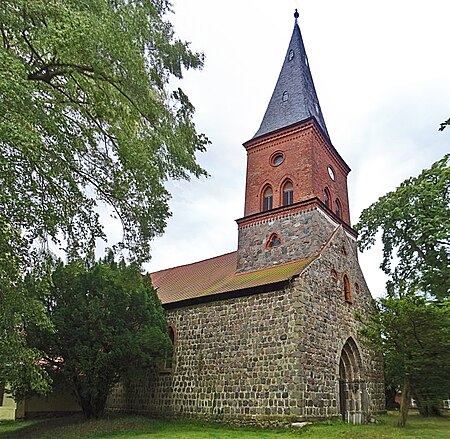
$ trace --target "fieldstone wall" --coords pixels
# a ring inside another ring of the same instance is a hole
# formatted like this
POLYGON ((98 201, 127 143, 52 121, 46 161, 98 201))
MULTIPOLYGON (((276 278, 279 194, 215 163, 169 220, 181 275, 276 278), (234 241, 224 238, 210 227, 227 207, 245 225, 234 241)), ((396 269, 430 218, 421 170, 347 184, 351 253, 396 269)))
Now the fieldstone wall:
POLYGON ((299 313, 303 315, 301 322, 301 331, 304 335, 300 348, 304 395, 304 416, 333 416, 339 414, 339 362, 344 345, 350 336, 355 342, 361 356, 362 368, 358 392, 368 393, 360 396, 362 404, 367 399, 367 407, 361 407, 368 413, 377 413, 385 409, 383 367, 381 357, 365 347, 357 333, 361 325, 355 317, 355 312, 365 316, 371 311, 372 299, 357 259, 357 255, 352 241, 346 235, 342 228, 339 228, 332 239, 323 250, 320 257, 309 266, 299 279, 296 287, 303 292, 299 297, 299 313), (349 277, 351 289, 351 302, 345 301, 343 279, 344 273, 349 277))
POLYGON ((266 267, 309 257, 317 254, 330 237, 333 231, 338 226, 315 206, 308 209, 295 212, 286 212, 240 227, 238 234, 238 252, 237 271, 241 272, 259 269, 266 267), (272 233, 277 233, 281 239, 282 244, 278 247, 266 248, 266 244, 272 233))
POLYGON ((298 359, 292 354, 300 341, 296 325, 298 317, 292 304, 297 298, 294 290, 286 290, 206 304, 170 311, 168 316, 177 328, 176 354, 172 372, 149 377, 147 383, 126 389, 128 396, 123 398, 124 388, 116 390, 109 400, 109 408, 143 412, 163 416, 190 416, 235 421, 258 422, 271 419, 278 422, 279 417, 299 413, 299 394, 295 390, 299 381, 300 373, 298 359))
POLYGON ((346 419, 363 421, 369 414, 384 410, 384 391, 381 360, 360 343, 357 332, 359 325, 353 314, 358 311, 364 314, 370 311, 371 298, 353 250, 353 244, 339 227, 318 258, 302 274, 283 290, 181 308, 169 311, 167 316, 177 329, 176 352, 172 370, 148 376, 145 382, 116 389, 109 402, 109 408, 140 412, 161 416, 198 417, 236 423, 249 423, 268 425, 298 421, 340 417, 339 400, 339 363, 343 346, 351 336, 356 342, 362 359, 362 376, 357 390, 364 391, 364 399, 361 399, 346 419), (344 272, 351 279, 352 303, 344 301, 342 278, 344 272), (337 280, 332 271, 338 273, 337 280))

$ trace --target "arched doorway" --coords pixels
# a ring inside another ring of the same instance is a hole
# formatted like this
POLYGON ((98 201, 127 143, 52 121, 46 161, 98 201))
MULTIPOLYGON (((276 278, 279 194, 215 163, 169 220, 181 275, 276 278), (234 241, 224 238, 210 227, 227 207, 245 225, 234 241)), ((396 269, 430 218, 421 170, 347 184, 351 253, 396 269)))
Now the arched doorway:
POLYGON ((340 413, 344 421, 355 424, 360 424, 366 422, 367 418, 368 404, 368 399, 367 392, 363 376, 361 355, 355 341, 350 337, 343 346, 339 363, 339 403, 340 413))

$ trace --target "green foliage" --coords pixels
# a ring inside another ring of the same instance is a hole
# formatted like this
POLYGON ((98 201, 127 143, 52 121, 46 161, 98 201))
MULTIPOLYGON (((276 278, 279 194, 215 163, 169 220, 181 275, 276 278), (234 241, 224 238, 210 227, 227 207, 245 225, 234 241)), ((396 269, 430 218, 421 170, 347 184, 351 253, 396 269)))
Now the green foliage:
MULTIPOLYGON (((9 0, 0 2, 0 352, 0 371, 18 393, 27 393, 23 382, 10 382, 24 376, 37 378, 29 385, 36 390, 45 390, 48 384, 35 363, 41 353, 26 348, 23 328, 28 324, 49 326, 41 305, 28 295, 24 282, 27 274, 36 262, 33 252, 37 244, 51 240, 67 248, 70 257, 85 256, 92 258, 96 239, 104 236, 98 213, 98 205, 109 205, 123 226, 123 240, 117 247, 127 249, 130 260, 141 261, 149 258, 150 240, 163 231, 169 214, 168 203, 169 195, 164 186, 167 180, 204 175, 205 171, 196 162, 195 154, 205 149, 208 140, 196 131, 192 118, 194 108, 181 89, 169 91, 169 79, 182 77, 183 69, 203 67, 203 55, 191 51, 186 43, 175 38, 172 26, 165 17, 170 7, 169 1, 89 0, 9 0)), ((37 272, 27 280, 29 288, 37 272)), ((41 289, 49 287, 39 281, 41 289)))
MULTIPOLYGON (((360 232, 359 246, 363 250, 373 245, 380 230, 383 247, 383 259, 381 267, 389 277, 387 284, 387 297, 377 300, 377 311, 361 332, 384 354, 387 386, 401 388, 405 395, 411 394, 423 412, 435 412, 443 398, 447 398, 450 388, 450 300, 449 296, 450 276, 450 170, 449 165, 450 155, 446 155, 417 177, 406 180, 394 191, 382 197, 375 203, 363 211, 356 229, 360 232)), ((400 427, 405 425, 409 402, 407 397, 401 408, 400 427)))
POLYGON ((383 260, 380 268, 391 278, 387 285, 389 293, 414 292, 424 292, 438 298, 443 298, 449 295, 450 275, 450 171, 449 163, 450 155, 446 155, 429 169, 425 170, 417 177, 411 178, 402 183, 400 187, 384 196, 362 212, 359 223, 355 227, 359 234, 359 247, 363 250, 372 246, 380 229, 383 248, 383 260))
POLYGON ((169 178, 189 178, 190 173, 198 177, 205 173, 196 162, 194 153, 204 150, 207 140, 196 132, 192 119, 193 107, 182 90, 168 91, 170 77, 182 78, 182 68, 198 68, 202 66, 202 54, 192 53, 187 44, 174 38, 172 26, 163 16, 169 11, 169 1, 88 0, 12 0, 0 2, 0 169, 0 214, 10 226, 22 231, 28 239, 67 238, 72 252, 91 252, 96 237, 104 237, 95 207, 99 201, 112 206, 123 227, 123 244, 135 259, 144 261, 149 255, 149 241, 164 229, 169 212, 167 203, 169 196, 163 183, 169 178))
POLYGON ((130 375, 135 375, 141 370, 158 365, 171 346, 167 331, 167 324, 164 311, 151 284, 148 276, 142 276, 136 264, 127 266, 124 262, 116 263, 109 257, 89 267, 80 260, 72 261, 68 265, 58 264, 53 274, 53 285, 44 299, 55 331, 52 335, 41 331, 30 332, 31 343, 36 345, 46 353, 45 360, 50 373, 62 378, 73 391, 87 417, 99 417, 103 412, 107 396, 113 385, 130 375))
POLYGON ((45 289, 44 284, 45 274, 39 271, 30 273, 25 279, 24 274, 26 269, 25 262, 31 260, 32 255, 26 255, 26 246, 17 232, 4 222, 0 215, 0 361, 0 376, 2 381, 7 384, 14 397, 19 399, 31 392, 36 393, 44 393, 49 390, 50 380, 46 373, 40 368, 38 361, 41 357, 42 353, 38 350, 28 347, 26 340, 26 331, 30 324, 51 332, 51 326, 44 309, 35 294, 30 295, 26 284, 33 281, 36 291, 45 289))
POLYGON ((450 299, 439 302, 428 301, 423 297, 415 295, 406 295, 400 298, 396 297, 382 298, 377 300, 377 310, 371 322, 367 324, 361 332, 367 339, 371 340, 384 355, 385 361, 386 383, 396 385, 397 389, 403 386, 406 379, 411 389, 411 395, 421 408, 440 406, 443 399, 447 399, 450 387, 450 299))

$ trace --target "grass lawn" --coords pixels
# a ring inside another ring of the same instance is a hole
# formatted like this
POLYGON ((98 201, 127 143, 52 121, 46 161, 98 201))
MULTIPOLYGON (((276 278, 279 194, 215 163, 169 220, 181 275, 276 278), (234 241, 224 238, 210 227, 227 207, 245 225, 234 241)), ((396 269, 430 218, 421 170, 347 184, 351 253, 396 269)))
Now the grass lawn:
POLYGON ((378 424, 358 426, 350 425, 338 422, 318 423, 299 430, 271 430, 239 429, 217 424, 209 424, 190 421, 165 421, 136 416, 122 416, 108 418, 96 421, 86 421, 78 417, 63 418, 28 421, 8 421, 0 422, 0 439, 10 438, 15 439, 30 438, 37 439, 77 439, 100 438, 123 439, 127 438, 140 439, 227 439, 235 438, 242 439, 269 439, 273 438, 284 439, 300 438, 305 439, 332 439, 336 438, 359 439, 394 439, 401 438, 434 439, 450 439, 450 417, 424 419, 413 413, 409 416, 407 429, 399 429, 395 426, 396 422, 396 414, 390 414, 380 417, 378 424))

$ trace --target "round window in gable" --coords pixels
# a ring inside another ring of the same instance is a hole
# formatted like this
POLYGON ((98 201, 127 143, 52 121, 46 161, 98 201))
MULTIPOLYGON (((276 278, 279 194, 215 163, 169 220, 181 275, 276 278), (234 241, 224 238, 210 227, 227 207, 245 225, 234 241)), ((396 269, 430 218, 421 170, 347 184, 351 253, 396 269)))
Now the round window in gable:
POLYGON ((271 156, 271 160, 270 161, 272 166, 277 166, 281 165, 284 161, 284 154, 281 152, 277 152, 271 156))

